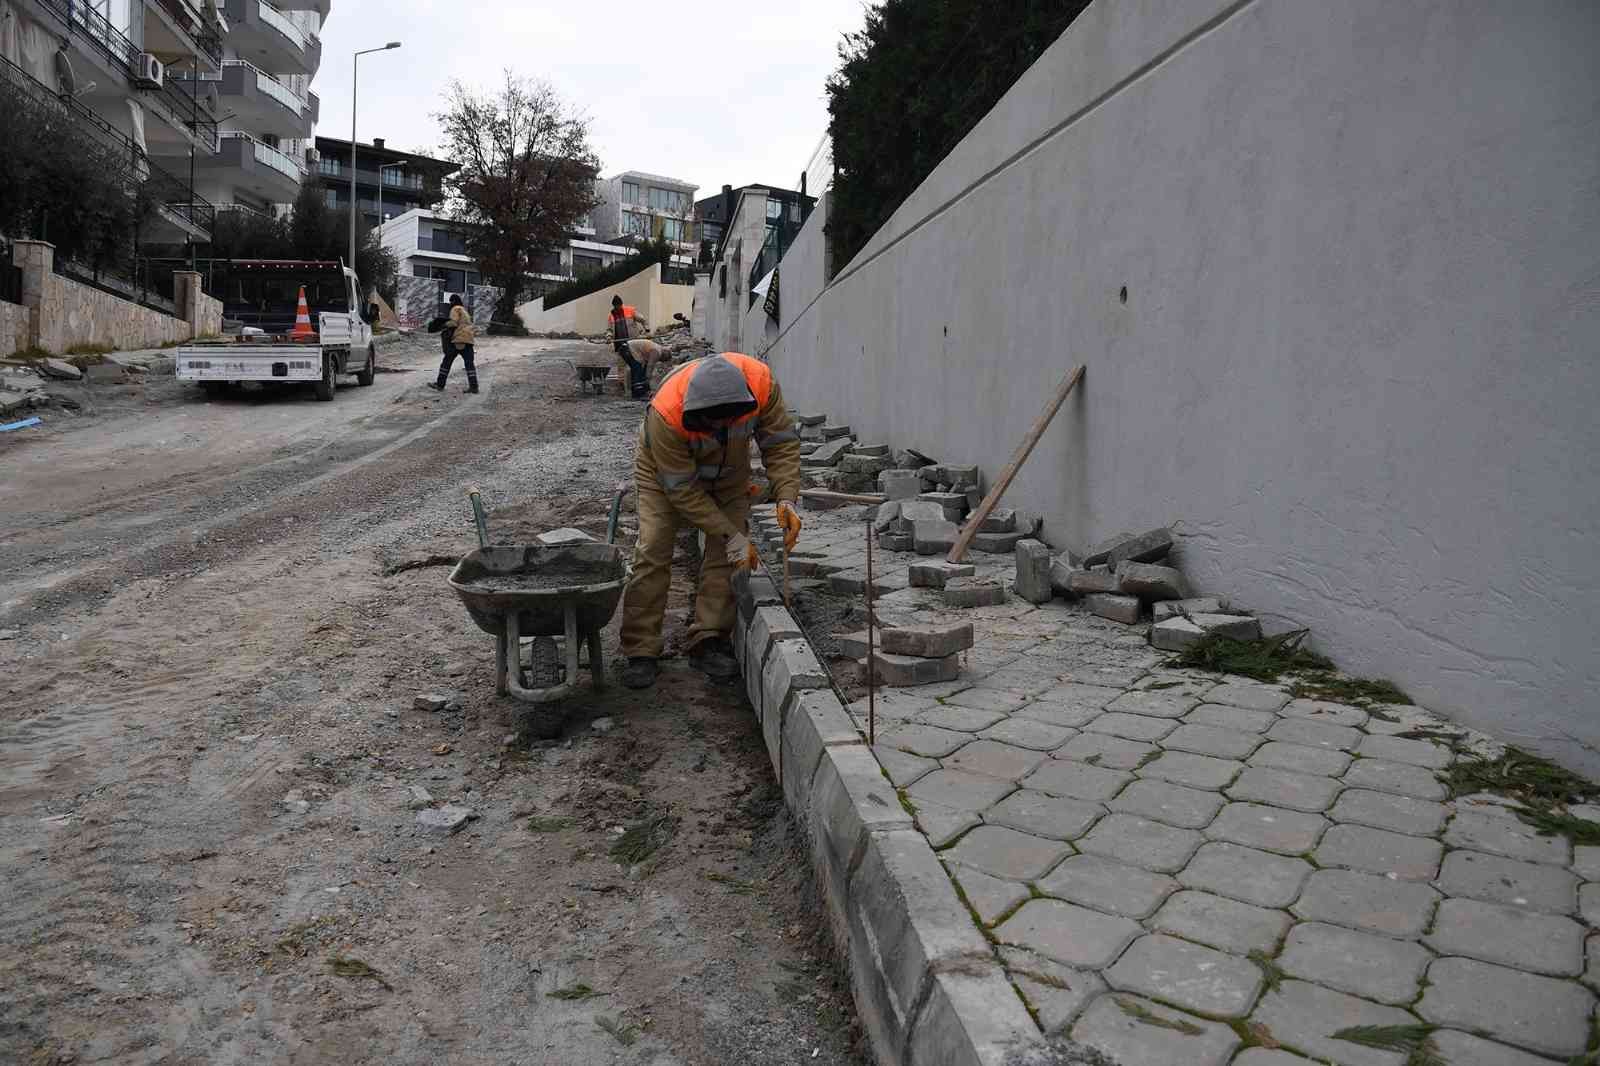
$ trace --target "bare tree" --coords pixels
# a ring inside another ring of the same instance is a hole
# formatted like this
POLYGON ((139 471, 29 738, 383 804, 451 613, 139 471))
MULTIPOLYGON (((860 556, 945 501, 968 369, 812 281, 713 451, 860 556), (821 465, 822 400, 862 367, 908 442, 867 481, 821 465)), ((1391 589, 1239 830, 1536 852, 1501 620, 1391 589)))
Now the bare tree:
POLYGON ((538 255, 560 248, 576 223, 598 203, 593 188, 600 164, 589 143, 589 121, 544 81, 522 78, 507 70, 501 89, 481 93, 456 81, 449 86, 446 110, 438 115, 445 151, 460 168, 447 179, 447 215, 464 224, 467 251, 476 259, 487 280, 503 289, 494 318, 508 324, 538 255))

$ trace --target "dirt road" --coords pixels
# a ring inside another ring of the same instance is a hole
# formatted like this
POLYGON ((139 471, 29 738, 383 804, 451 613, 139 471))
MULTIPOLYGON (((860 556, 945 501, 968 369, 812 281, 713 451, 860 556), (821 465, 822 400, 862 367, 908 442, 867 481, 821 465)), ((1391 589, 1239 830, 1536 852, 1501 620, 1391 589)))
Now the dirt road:
MULTIPOLYGON (((507 745, 508 704, 493 697, 493 647, 448 592, 439 563, 475 543, 462 486, 482 485, 497 540, 573 524, 601 534, 612 488, 628 474, 640 407, 617 397, 579 397, 560 342, 492 339, 479 346, 485 394, 464 397, 459 372, 443 397, 422 387, 437 359, 423 342, 386 351, 374 387, 343 386, 333 404, 290 393, 207 398, 168 379, 87 388, 92 414, 0 440, 0 776, 0 1061, 30 1063, 861 1064, 849 1003, 820 936, 809 870, 737 688, 712 686, 674 659, 657 690, 640 696, 617 687, 575 700, 564 739, 530 748, 507 745), (477 816, 457 835, 432 835, 417 825, 417 809, 451 802, 477 816), (442 713, 413 709, 419 693, 455 701, 442 713), (612 857, 644 835, 649 856, 612 857)), ((669 650, 682 637, 685 590, 680 578, 669 618, 669 650)))

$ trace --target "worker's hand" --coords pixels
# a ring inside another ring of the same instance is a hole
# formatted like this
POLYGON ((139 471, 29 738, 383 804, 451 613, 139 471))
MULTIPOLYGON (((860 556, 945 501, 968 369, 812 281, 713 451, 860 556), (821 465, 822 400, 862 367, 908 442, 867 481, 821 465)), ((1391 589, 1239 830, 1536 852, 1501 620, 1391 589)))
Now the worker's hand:
POLYGON ((759 565, 759 558, 753 545, 744 534, 736 533, 726 538, 726 557, 730 565, 736 570, 753 570, 759 565))
POLYGON ((802 529, 802 522, 791 501, 779 500, 776 504, 776 517, 780 527, 783 531, 785 552, 793 552, 802 529))

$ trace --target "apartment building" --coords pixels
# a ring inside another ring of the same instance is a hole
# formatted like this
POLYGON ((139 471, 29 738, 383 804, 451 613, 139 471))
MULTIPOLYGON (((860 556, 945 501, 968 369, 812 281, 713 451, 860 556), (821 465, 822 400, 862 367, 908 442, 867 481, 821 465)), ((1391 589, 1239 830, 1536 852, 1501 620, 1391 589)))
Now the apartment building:
POLYGON ((750 185, 735 187, 724 184, 720 194, 695 201, 692 211, 697 242, 711 242, 711 257, 713 261, 721 257, 727 229, 740 198, 747 190, 761 190, 765 193, 764 210, 774 247, 780 244, 786 246, 799 229, 817 201, 801 191, 785 189, 772 185, 750 185))
POLYGON ((683 255, 685 267, 690 264, 697 245, 693 229, 694 183, 639 171, 625 171, 617 175, 596 181, 596 195, 600 202, 590 215, 597 239, 606 244, 629 245, 660 236, 674 244, 683 255))
MULTIPOLYGON (((430 209, 444 198, 443 179, 457 169, 457 165, 431 157, 388 147, 383 138, 374 138, 370 144, 357 143, 355 155, 355 187, 359 208, 368 225, 389 222, 416 209, 430 209)), ((316 162, 311 178, 324 189, 329 207, 341 209, 349 207, 351 191, 351 142, 347 139, 319 136, 315 138, 316 162)))

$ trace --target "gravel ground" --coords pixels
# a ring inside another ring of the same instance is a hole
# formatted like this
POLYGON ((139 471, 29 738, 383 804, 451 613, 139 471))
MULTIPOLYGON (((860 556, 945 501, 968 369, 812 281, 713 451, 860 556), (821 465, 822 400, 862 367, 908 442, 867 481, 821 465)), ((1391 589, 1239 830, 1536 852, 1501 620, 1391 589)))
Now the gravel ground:
MULTIPOLYGON (((425 340, 386 349, 376 386, 343 388, 331 405, 294 393, 247 393, 211 401, 165 377, 85 389, 85 414, 53 417, 37 434, 0 443, 0 636, 0 729, 0 1061, 36 1063, 864 1063, 850 1004, 820 925, 810 872, 738 688, 711 685, 673 658, 658 689, 639 695, 615 686, 571 699, 564 738, 530 748, 507 744, 510 704, 493 696, 493 646, 448 592, 444 566, 475 543, 464 487, 481 485, 497 542, 569 524, 600 534, 614 487, 628 476, 640 407, 616 397, 580 397, 564 360, 581 342, 488 339, 480 348, 486 394, 464 397, 460 372, 442 397, 421 387, 436 359, 425 340), (474 817, 454 836, 421 828, 420 808, 467 807, 474 817), (446 696, 446 711, 416 710, 419 693, 446 696)), ((669 652, 682 641, 687 590, 680 573, 669 618, 669 652)))

